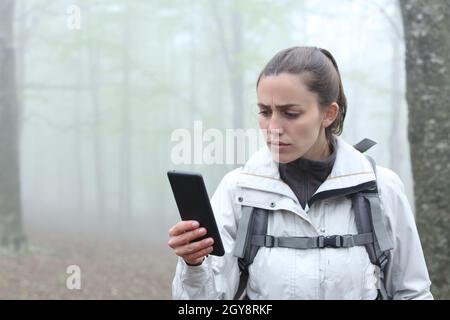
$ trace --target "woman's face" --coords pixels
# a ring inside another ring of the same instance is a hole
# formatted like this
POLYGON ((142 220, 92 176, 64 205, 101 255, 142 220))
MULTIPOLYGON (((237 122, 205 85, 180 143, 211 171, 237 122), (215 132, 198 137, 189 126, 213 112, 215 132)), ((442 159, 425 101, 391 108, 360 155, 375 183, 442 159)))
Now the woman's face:
POLYGON ((319 106, 317 94, 308 90, 299 76, 286 73, 262 77, 257 88, 257 96, 259 112, 259 125, 265 135, 268 146, 272 153, 275 160, 281 163, 287 163, 301 157, 313 160, 319 160, 329 155, 329 150, 325 135, 325 127, 331 124, 326 114, 319 106))

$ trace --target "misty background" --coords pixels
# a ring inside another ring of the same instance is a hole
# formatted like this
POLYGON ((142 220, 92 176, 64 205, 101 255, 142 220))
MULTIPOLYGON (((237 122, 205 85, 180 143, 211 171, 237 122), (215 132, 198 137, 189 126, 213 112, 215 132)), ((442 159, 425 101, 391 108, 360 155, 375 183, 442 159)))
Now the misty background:
POLYGON ((0 298, 108 298, 169 299, 176 258, 167 245, 167 230, 180 219, 165 172, 174 169, 202 172, 210 197, 225 173, 240 165, 173 164, 170 154, 176 143, 170 139, 175 129, 185 128, 193 134, 194 121, 202 121, 203 129, 216 128, 225 134, 225 129, 258 128, 255 84, 260 71, 275 53, 290 46, 307 45, 325 48, 333 54, 339 67, 348 103, 348 110, 342 137, 353 144, 367 137, 379 143, 368 152, 380 165, 394 170, 402 179, 411 207, 415 207, 409 142, 407 137, 408 113, 406 99, 405 49, 402 20, 398 2, 393 0, 360 1, 356 0, 254 0, 128 1, 84 0, 72 1, 16 0, 13 15, 16 87, 18 114, 21 211, 21 221, 28 248, 16 261, 20 268, 2 258, 4 276, 0 282, 0 298), (66 267, 70 264, 80 265, 83 279, 80 291, 66 289, 66 267), (26 282, 28 272, 34 275, 35 281, 26 282), (47 276, 36 277, 36 267, 47 276))
POLYGON ((320 6, 308 1, 135 1, 129 2, 94 1, 79 2, 81 17, 80 29, 69 29, 67 24, 74 15, 65 14, 72 1, 34 1, 22 2, 22 10, 29 13, 18 21, 18 40, 23 51, 18 53, 21 64, 19 89, 22 96, 21 135, 21 183, 23 191, 24 223, 41 228, 98 231, 126 229, 131 237, 138 231, 163 243, 168 229, 179 218, 165 172, 171 169, 191 169, 203 173, 209 193, 213 193, 223 175, 235 167, 228 165, 174 165, 171 161, 171 150, 177 143, 171 140, 171 133, 178 128, 188 129, 192 134, 194 121, 202 121, 204 130, 215 127, 225 134, 225 129, 242 128, 257 128, 257 113, 255 85, 259 72, 276 52, 289 46, 310 45, 327 48, 334 54, 340 68, 349 106, 343 137, 353 144, 368 136, 379 144, 370 151, 379 164, 395 170, 404 180, 412 200, 411 176, 406 129, 403 46, 399 43, 401 27, 394 1, 375 2, 357 1, 323 1, 320 6), (390 138, 395 135, 399 143, 391 147, 390 138))

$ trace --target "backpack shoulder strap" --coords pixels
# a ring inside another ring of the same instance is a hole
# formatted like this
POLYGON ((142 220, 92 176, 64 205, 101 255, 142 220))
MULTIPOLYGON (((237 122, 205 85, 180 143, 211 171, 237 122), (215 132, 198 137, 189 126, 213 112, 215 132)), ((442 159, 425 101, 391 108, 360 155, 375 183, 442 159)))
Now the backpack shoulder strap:
MULTIPOLYGON (((384 272, 390 257, 389 251, 393 248, 393 243, 391 237, 389 237, 383 218, 380 198, 379 197, 377 184, 373 189, 357 193, 352 196, 352 202, 355 214, 355 220, 358 232, 359 233, 365 233, 372 232, 374 235, 374 242, 365 245, 367 252, 372 263, 376 265, 380 268, 380 293, 382 299, 389 299, 384 282, 384 272)), ((375 175, 377 177, 375 161, 370 157, 366 155, 372 166, 375 175)))
POLYGON ((252 263, 260 247, 252 243, 253 236, 267 235, 268 217, 269 212, 265 209, 242 206, 242 215, 238 225, 235 245, 234 254, 238 259, 238 263, 240 271, 240 276, 238 288, 234 298, 236 300, 240 300, 244 298, 246 294, 245 290, 247 285, 249 273, 248 272, 248 268, 252 263))
MULTIPOLYGON (((381 204, 381 202, 378 191, 378 185, 373 192, 364 193, 364 197, 369 201, 370 205, 372 222, 374 227, 375 237, 381 251, 385 252, 393 249, 393 245, 391 237, 389 237, 383 218, 381 204)), ((376 166, 375 161, 370 157, 366 155, 372 166, 374 173, 377 179, 376 166)))
POLYGON ((248 229, 250 222, 253 208, 248 206, 242 206, 242 212, 241 217, 238 225, 236 237, 234 250, 233 255, 239 258, 243 258, 245 253, 245 247, 247 243, 247 235, 248 229))

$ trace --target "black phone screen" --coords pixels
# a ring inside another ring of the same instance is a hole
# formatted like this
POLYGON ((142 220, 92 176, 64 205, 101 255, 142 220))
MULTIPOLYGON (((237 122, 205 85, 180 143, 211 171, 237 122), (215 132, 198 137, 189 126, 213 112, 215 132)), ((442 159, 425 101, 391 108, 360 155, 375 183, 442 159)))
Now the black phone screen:
POLYGON ((173 170, 168 172, 167 173, 168 177, 176 202, 180 215, 182 220, 195 220, 199 222, 200 226, 206 228, 207 232, 204 236, 195 240, 198 241, 211 236, 214 240, 212 255, 220 256, 224 255, 224 249, 207 192, 202 175, 198 173, 183 171, 173 170))

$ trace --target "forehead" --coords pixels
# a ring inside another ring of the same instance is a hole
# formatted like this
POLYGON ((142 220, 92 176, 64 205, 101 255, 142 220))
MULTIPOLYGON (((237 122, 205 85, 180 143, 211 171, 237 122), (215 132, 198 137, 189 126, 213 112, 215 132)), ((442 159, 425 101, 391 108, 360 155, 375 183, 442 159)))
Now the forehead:
POLYGON ((286 73, 282 73, 277 75, 263 76, 260 80, 257 89, 258 102, 271 104, 273 100, 277 103, 310 103, 316 101, 316 94, 308 90, 301 76, 286 73))

